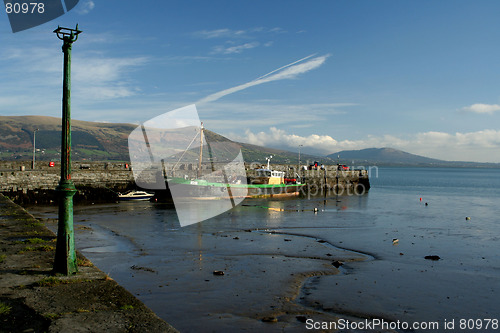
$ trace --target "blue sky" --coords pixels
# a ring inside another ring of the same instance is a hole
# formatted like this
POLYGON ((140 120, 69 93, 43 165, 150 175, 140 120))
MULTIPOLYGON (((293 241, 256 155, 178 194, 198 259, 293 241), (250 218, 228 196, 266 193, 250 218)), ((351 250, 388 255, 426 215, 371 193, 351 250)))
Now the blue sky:
POLYGON ((28 30, 12 34, 6 13, 0 13, 0 115, 43 115, 61 117, 62 62, 61 43, 52 32, 57 26, 74 27, 77 22, 83 32, 73 47, 72 117, 78 120, 140 123, 170 110, 195 103, 205 127, 236 140, 297 151, 300 144, 303 151, 331 153, 346 149, 392 147, 433 158, 490 162, 500 162, 500 42, 500 1, 339 1, 259 1, 177 1, 81 0, 77 7, 60 18, 28 30))

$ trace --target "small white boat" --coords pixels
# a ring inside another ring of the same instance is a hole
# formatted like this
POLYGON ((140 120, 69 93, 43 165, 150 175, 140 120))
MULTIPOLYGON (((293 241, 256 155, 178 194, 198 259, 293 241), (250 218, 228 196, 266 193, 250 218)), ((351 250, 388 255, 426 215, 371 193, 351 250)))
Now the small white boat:
POLYGON ((132 190, 121 194, 123 193, 118 194, 119 199, 123 201, 145 201, 150 199, 155 195, 144 191, 136 191, 132 190))

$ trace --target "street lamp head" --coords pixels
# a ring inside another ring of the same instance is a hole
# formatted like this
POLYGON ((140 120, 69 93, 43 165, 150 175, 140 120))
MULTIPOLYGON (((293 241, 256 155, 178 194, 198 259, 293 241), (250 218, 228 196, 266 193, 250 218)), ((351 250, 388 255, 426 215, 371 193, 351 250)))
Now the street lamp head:
POLYGON ((75 29, 60 27, 59 25, 58 28, 53 31, 53 32, 57 34, 57 37, 61 40, 67 40, 73 42, 75 42, 78 38, 78 36, 82 31, 78 29, 78 24, 77 24, 75 29))

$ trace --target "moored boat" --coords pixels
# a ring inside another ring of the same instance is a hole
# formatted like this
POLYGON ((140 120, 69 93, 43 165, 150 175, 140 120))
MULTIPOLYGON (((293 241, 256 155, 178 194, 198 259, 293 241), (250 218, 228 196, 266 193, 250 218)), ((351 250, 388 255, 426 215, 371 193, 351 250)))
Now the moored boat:
MULTIPOLYGON (((285 196, 291 196, 298 195, 300 189, 305 184, 297 183, 255 183, 241 184, 233 183, 211 182, 201 179, 168 178, 169 188, 176 187, 183 187, 183 196, 203 200, 201 199, 244 198, 278 197, 285 196), (221 197, 221 193, 227 192, 227 196, 221 197)), ((262 180, 260 176, 258 182, 262 180)))
POLYGON ((150 199, 155 195, 144 191, 136 191, 132 190, 124 193, 119 193, 118 196, 119 200, 124 201, 145 201, 150 199))
POLYGON ((285 172, 273 170, 270 167, 269 163, 271 156, 268 160, 267 168, 255 169, 256 176, 244 181, 237 178, 221 180, 221 181, 201 179, 193 179, 176 177, 166 178, 170 188, 175 188, 183 196, 201 200, 217 199, 250 198, 275 197, 291 196, 298 195, 301 188, 305 185, 295 179, 285 178, 285 172), (183 190, 179 191, 180 187, 183 190))

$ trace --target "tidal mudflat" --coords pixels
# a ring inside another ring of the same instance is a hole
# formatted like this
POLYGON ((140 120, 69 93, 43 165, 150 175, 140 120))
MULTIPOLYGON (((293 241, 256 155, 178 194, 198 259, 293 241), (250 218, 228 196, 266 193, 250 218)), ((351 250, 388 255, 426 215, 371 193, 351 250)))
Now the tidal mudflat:
MULTIPOLYGON (((499 223, 500 210, 497 205, 500 194, 493 184, 475 192, 466 184, 450 187, 438 182, 436 186, 420 186, 410 182, 421 177, 406 170, 394 170, 391 179, 399 172, 406 184, 395 184, 380 177, 368 194, 361 196, 298 198, 277 201, 265 200, 249 200, 233 210, 201 223, 181 228, 176 221, 175 210, 166 206, 147 202, 75 207, 77 247, 100 268, 133 293, 160 316, 181 331, 289 331, 305 331, 308 319, 318 322, 333 322, 341 319, 362 322, 368 318, 412 324, 437 323, 438 332, 453 320, 458 327, 460 320, 498 320, 499 299, 494 295, 500 290, 499 223), (428 260, 425 256, 438 256, 440 260, 428 260)), ((438 179, 449 176, 463 180, 462 174, 452 174, 445 170, 427 170, 425 182, 434 176, 438 179)), ((53 213, 44 207, 33 213, 42 218, 51 218, 53 213)), ((495 331, 491 321, 489 328, 481 331, 495 331)))

